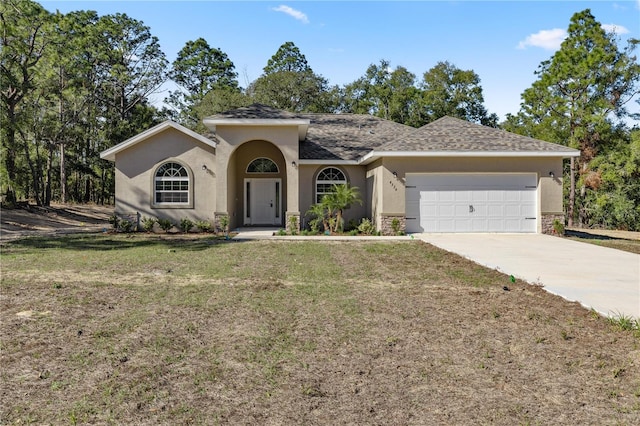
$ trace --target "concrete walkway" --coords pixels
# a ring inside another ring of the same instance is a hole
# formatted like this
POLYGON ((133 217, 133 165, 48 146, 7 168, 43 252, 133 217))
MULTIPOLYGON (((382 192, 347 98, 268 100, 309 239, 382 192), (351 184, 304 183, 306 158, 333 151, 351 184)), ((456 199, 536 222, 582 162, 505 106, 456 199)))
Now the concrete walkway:
POLYGON ((579 301, 583 306, 594 309, 607 316, 625 315, 640 318, 640 255, 551 236, 535 234, 414 234, 414 237, 441 248, 458 254, 480 264, 516 277, 531 283, 542 284, 547 291, 561 296, 570 301, 579 301))

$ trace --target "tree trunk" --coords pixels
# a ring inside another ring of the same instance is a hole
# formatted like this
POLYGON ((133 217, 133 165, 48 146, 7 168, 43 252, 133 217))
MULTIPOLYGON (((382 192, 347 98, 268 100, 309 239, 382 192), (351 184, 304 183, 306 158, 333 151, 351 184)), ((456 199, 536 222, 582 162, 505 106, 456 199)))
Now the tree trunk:
POLYGON ((61 192, 60 197, 60 201, 63 203, 67 203, 67 184, 65 158, 65 147, 64 143, 60 143, 60 190, 61 192))
POLYGON ((46 181, 44 186, 43 203, 46 206, 50 206, 51 202, 52 194, 52 190, 51 186, 52 177, 53 161, 54 145, 49 143, 48 148, 48 153, 46 173, 46 181))
POLYGON ((39 185, 39 180, 37 167, 33 163, 33 162, 29 153, 29 149, 28 145, 26 141, 23 136, 23 147, 26 161, 31 172, 32 186, 32 190, 38 206, 42 206, 42 202, 40 194, 39 185))

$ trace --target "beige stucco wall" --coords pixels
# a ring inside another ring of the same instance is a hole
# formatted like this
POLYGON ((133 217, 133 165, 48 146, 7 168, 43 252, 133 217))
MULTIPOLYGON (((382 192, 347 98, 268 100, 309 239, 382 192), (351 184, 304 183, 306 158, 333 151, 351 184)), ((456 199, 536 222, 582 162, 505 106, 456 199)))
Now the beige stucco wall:
POLYGON ((177 222, 184 217, 194 220, 212 220, 216 203, 215 178, 215 149, 170 127, 161 133, 134 145, 116 155, 116 168, 115 172, 116 198, 115 212, 119 214, 139 213, 142 217, 167 218, 177 222), (192 195, 193 204, 192 208, 153 208, 153 176, 158 166, 168 160, 175 160, 186 167, 192 180, 192 195), (202 170, 203 165, 207 165, 207 170, 202 170))
MULTIPOLYGON (((344 212, 345 223, 352 219, 359 221, 362 217, 371 217, 368 213, 370 209, 367 184, 366 179, 366 170, 364 166, 350 165, 312 165, 306 164, 299 167, 299 194, 300 200, 301 216, 304 217, 306 213, 315 202, 315 184, 318 173, 326 167, 334 167, 340 169, 346 176, 349 184, 358 188, 363 204, 356 204, 344 212)), ((302 225, 306 225, 304 218, 302 225)))
MULTIPOLYGON (((376 221, 376 225, 379 229, 381 225, 381 215, 388 214, 404 214, 405 208, 405 191, 404 184, 407 173, 536 173, 538 177, 538 216, 551 213, 562 213, 562 158, 528 158, 524 157, 506 158, 465 157, 447 158, 407 158, 398 157, 379 160, 369 165, 367 171, 367 178, 372 189, 372 214, 376 221), (555 179, 548 176, 551 171, 555 173, 555 179), (394 170, 397 174, 397 179, 393 174, 394 170)), ((537 225, 540 231, 540 219, 537 225)))
POLYGON ((288 211, 298 212, 300 208, 296 191, 289 191, 285 188, 298 188, 298 168, 293 166, 292 162, 298 162, 298 154, 299 146, 297 125, 268 126, 262 125, 255 126, 239 125, 217 125, 216 130, 216 137, 218 144, 216 151, 216 167, 219 172, 216 184, 217 197, 215 208, 216 212, 230 213, 230 227, 242 226, 241 220, 244 214, 242 201, 243 193, 242 181, 246 167, 245 161, 250 161, 258 157, 269 157, 278 164, 283 182, 283 210, 288 211), (253 144, 235 154, 236 150, 248 141, 253 144), (280 157, 276 158, 274 149, 280 152, 280 157), (264 149, 270 155, 263 154, 264 149), (261 140, 263 143, 253 143, 261 140))

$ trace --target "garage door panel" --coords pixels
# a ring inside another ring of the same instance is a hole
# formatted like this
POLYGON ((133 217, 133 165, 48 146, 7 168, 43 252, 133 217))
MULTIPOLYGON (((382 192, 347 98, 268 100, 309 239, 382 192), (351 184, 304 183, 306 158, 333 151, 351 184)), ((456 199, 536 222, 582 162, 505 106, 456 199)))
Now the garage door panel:
POLYGON ((448 202, 455 201, 456 198, 455 191, 449 191, 443 190, 443 191, 435 193, 436 198, 434 199, 440 202, 448 202))
POLYGON ((406 200, 407 232, 536 232, 537 192, 536 186, 537 176, 533 174, 491 174, 487 175, 459 174, 422 175, 418 174, 407 174, 407 183, 406 200), (408 219, 415 216, 416 220, 408 219))
POLYGON ((465 191, 459 190, 461 191, 453 191, 454 196, 454 200, 458 203, 464 203, 471 202, 472 200, 472 192, 470 191, 465 191))

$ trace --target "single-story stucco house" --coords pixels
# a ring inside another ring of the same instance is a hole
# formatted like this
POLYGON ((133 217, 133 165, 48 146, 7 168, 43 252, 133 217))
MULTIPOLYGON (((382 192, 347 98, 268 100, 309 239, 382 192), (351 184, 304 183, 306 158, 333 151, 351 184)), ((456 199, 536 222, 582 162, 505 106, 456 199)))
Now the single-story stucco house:
POLYGON ((115 162, 115 214, 142 217, 220 221, 220 216, 228 216, 230 228, 265 225, 283 227, 306 225, 305 212, 336 184, 346 183, 359 188, 364 204, 352 206, 345 214, 345 220, 371 218, 377 229, 389 234, 394 217, 405 232, 486 232, 549 233, 555 219, 563 220, 563 159, 580 156, 578 150, 445 116, 418 129, 368 115, 293 113, 255 104, 203 119, 210 132, 206 137, 171 121, 164 122, 101 153, 101 158, 115 162))

